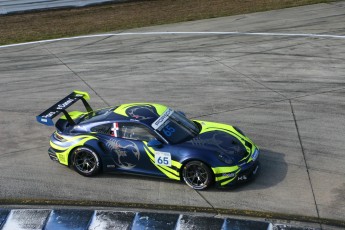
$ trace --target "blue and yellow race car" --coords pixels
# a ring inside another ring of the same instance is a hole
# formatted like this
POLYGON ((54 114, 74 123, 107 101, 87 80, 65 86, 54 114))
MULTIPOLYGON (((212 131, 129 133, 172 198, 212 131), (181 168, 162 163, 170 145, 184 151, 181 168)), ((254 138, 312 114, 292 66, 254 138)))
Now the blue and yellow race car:
POLYGON ((256 175, 259 167, 258 159, 259 150, 254 143, 237 128, 229 125, 205 121, 188 119, 183 112, 174 110, 163 105, 151 103, 131 103, 97 110, 93 110, 87 102, 90 98, 87 92, 75 91, 36 117, 37 121, 48 126, 54 126, 53 118, 62 113, 63 115, 55 123, 56 130, 50 138, 50 146, 48 153, 51 159, 64 165, 71 166, 80 174, 84 176, 93 176, 101 172, 110 172, 127 173, 182 180, 192 188, 197 190, 206 189, 214 183, 218 186, 224 187, 241 181, 245 181, 256 175), (76 111, 66 112, 68 108, 80 99, 86 108, 86 112, 76 111))

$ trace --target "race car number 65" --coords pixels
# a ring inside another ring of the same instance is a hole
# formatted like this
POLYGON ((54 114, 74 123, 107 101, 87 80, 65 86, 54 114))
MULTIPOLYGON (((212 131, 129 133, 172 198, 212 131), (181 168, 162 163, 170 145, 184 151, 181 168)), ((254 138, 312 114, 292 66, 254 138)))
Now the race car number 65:
POLYGON ((155 154, 155 164, 159 165, 170 166, 171 166, 171 154, 168 152, 162 152, 156 151, 155 154))

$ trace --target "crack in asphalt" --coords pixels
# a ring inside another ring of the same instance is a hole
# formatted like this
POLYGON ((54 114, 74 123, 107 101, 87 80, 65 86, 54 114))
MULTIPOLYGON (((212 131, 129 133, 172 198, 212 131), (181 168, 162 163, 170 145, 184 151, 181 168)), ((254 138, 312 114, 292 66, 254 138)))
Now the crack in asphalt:
POLYGON ((276 103, 279 102, 288 101, 303 98, 311 96, 320 95, 324 94, 329 93, 340 91, 345 89, 345 87, 341 87, 341 88, 326 90, 324 91, 307 94, 293 97, 280 99, 269 101, 271 102, 256 103, 252 105, 248 106, 239 107, 237 108, 231 109, 215 112, 204 114, 192 117, 189 117, 193 119, 215 115, 220 114, 228 112, 237 111, 245 109, 256 108, 258 107, 276 103))
POLYGON ((39 112, 26 110, 25 109, 21 110, 15 110, 3 108, 1 108, 0 111, 1 112, 17 113, 25 114, 24 113, 27 115, 29 114, 31 115, 35 115, 39 112))
POLYGON ((76 47, 67 51, 61 52, 63 53, 72 51, 78 49, 90 46, 91 45, 93 45, 105 40, 113 36, 107 36, 107 37, 100 39, 99 39, 96 41, 95 41, 82 45, 76 47))
MULTIPOLYGON (((282 49, 290 48, 295 47, 302 46, 311 42, 307 41, 304 41, 297 44, 284 46, 274 47, 275 48, 266 49, 259 51, 255 52, 251 52, 243 53, 239 55, 233 56, 225 60, 228 60, 243 57, 254 55, 259 55, 282 49)), ((283 38, 281 39, 272 39, 272 41, 283 41, 285 40, 289 40, 289 38, 283 38)), ((270 42, 272 42, 270 41, 263 40, 265 41, 260 41, 264 44, 270 42)), ((234 53, 240 53, 235 51, 237 49, 234 49, 232 50, 236 52, 231 52, 234 53)), ((248 43, 243 43, 246 45, 248 45, 248 43)), ((305 40, 304 37, 303 39, 305 40)), ((249 45, 251 45, 250 43, 249 45)))
POLYGON ((11 154, 23 152, 29 150, 33 150, 42 148, 46 148, 47 146, 45 145, 43 146, 34 147, 32 148, 22 149, 14 151, 2 153, 0 153, 0 158, 8 155, 11 154))
POLYGON ((284 98, 288 99, 287 98, 287 97, 278 91, 267 86, 261 82, 250 77, 238 70, 237 70, 230 66, 218 60, 214 59, 216 62, 238 73, 248 79, 249 79, 254 82, 275 93, 278 94, 284 98))
MULTIPOLYGON (((317 204, 314 190, 310 175, 309 168, 306 158, 305 151, 303 145, 302 139, 300 133, 299 128, 294 110, 293 105, 291 100, 289 100, 290 108, 291 106, 291 111, 294 121, 294 122, 296 129, 300 145, 303 157, 303 158, 305 165, 308 177, 309 182, 311 189, 313 197, 316 210, 318 218, 320 218, 320 216, 318 206, 317 204)), ((320 226, 322 230, 322 226, 320 224, 320 226)))
POLYGON ((78 78, 89 88, 108 106, 110 106, 110 105, 102 96, 98 94, 96 90, 89 84, 76 72, 71 68, 64 62, 55 54, 48 49, 49 48, 44 47, 45 51, 46 50, 53 56, 57 59, 68 69, 78 78))

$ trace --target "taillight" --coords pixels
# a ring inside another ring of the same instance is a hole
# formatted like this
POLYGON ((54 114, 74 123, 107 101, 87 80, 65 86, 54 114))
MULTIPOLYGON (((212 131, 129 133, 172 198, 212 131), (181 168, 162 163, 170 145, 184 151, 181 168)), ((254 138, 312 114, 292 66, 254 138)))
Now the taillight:
POLYGON ((59 141, 61 142, 65 142, 67 140, 62 137, 64 136, 62 136, 56 132, 54 134, 54 138, 59 141))

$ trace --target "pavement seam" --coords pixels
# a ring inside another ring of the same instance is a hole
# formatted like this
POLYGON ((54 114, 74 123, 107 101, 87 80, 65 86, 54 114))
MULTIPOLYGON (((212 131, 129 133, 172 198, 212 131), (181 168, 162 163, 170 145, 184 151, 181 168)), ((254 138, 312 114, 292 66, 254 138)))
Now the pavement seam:
MULTIPOLYGON (((230 57, 224 60, 227 60, 234 59, 238 58, 255 55, 260 55, 265 54, 268 52, 289 48, 300 46, 310 43, 309 41, 305 41, 305 38, 294 38, 297 39, 303 39, 303 43, 302 41, 299 43, 294 45, 282 46, 277 47, 268 49, 260 50, 262 51, 244 53, 239 55, 230 57)), ((282 41, 289 40, 292 38, 288 37, 286 38, 282 38, 278 39, 274 38, 270 40, 263 40, 255 43, 261 43, 265 44, 270 43, 273 41, 282 41)), ((252 45, 252 43, 244 42, 242 43, 245 45, 252 45)), ((238 51, 235 50, 237 49, 232 49, 233 53, 241 53, 238 51)), ((278 55, 285 55, 287 54, 282 53, 278 55)), ((274 53, 269 53, 272 54, 274 53)))
POLYGON ((67 68, 89 88, 108 106, 110 106, 110 105, 102 96, 98 94, 96 90, 89 84, 76 72, 72 69, 65 63, 55 54, 48 49, 49 48, 44 47, 44 49, 45 49, 53 56, 57 59, 67 68))
POLYGON ((24 112, 27 116, 29 114, 33 115, 35 115, 38 113, 34 111, 24 110, 14 110, 1 108, 0 111, 1 112, 14 113, 18 113, 23 114, 24 112))
POLYGON ((225 110, 217 112, 209 113, 200 115, 193 117, 191 117, 192 119, 204 117, 218 114, 235 111, 246 109, 255 108, 262 106, 263 106, 276 103, 279 102, 281 102, 293 100, 303 98, 311 96, 320 95, 324 94, 329 93, 340 91, 345 89, 345 87, 341 87, 341 88, 327 90, 319 92, 316 92, 308 94, 292 97, 288 98, 284 98, 271 101, 270 102, 258 103, 252 104, 254 105, 240 107, 232 109, 225 110))
MULTIPOLYGON (((289 98, 289 102, 291 109, 291 110, 295 125, 301 149, 307 173, 309 182, 311 189, 313 197, 316 210, 318 218, 320 218, 320 216, 318 206, 316 200, 315 194, 311 179, 309 169, 309 167, 306 159, 305 152, 303 145, 302 140, 299 129, 295 113, 293 107, 292 101, 289 98)), ((322 230, 322 227, 320 223, 320 227, 322 230)))
POLYGON ((0 153, 0 158, 4 156, 8 156, 6 155, 10 154, 18 153, 29 150, 33 150, 42 148, 46 148, 47 146, 45 145, 43 146, 39 146, 31 148, 23 149, 10 152, 0 153))
POLYGON ((195 190, 198 195, 213 209, 215 213, 215 215, 218 215, 219 213, 215 207, 202 195, 200 191, 195 190))
POLYGON ((267 86, 261 82, 250 77, 238 70, 237 70, 218 60, 214 59, 216 62, 236 72, 248 79, 256 83, 273 92, 281 96, 286 99, 287 99, 287 97, 278 91, 271 88, 267 86))
MULTIPOLYGON (((78 46, 75 48, 68 50, 68 52, 82 48, 87 47, 91 45, 93 45, 105 40, 113 36, 107 36, 107 37, 100 39, 99 39, 96 41, 91 42, 83 45, 78 46)), ((65 53, 67 52, 63 52, 61 53, 65 53)))

